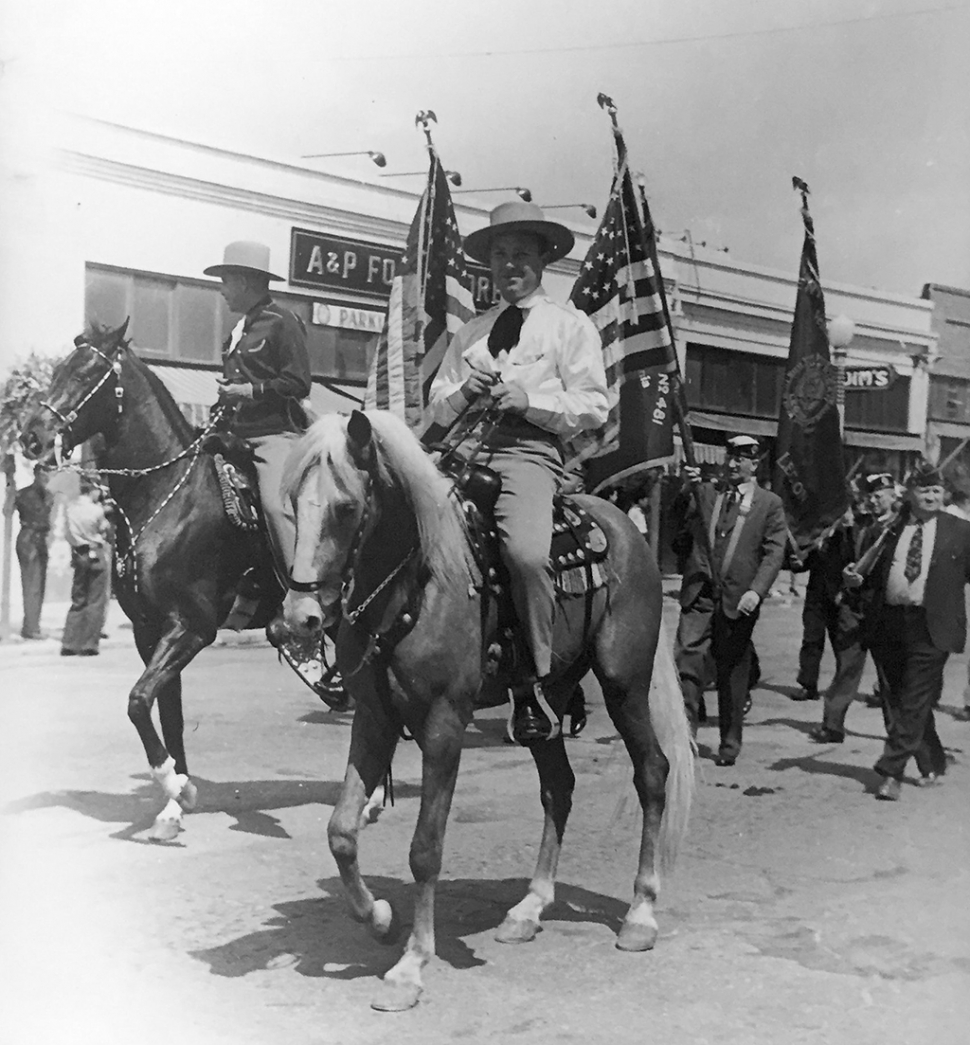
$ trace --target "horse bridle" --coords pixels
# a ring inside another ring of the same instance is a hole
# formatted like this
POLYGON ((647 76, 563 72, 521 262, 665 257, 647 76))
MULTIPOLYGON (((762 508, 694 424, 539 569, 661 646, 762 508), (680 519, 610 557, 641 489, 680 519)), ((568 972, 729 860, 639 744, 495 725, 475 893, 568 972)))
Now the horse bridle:
POLYGON ((62 413, 49 400, 41 400, 40 405, 52 413, 60 423, 55 439, 55 458, 60 466, 61 447, 64 435, 76 421, 82 408, 93 398, 112 375, 116 381, 114 390, 118 417, 123 413, 123 399, 124 391, 121 383, 122 363, 120 356, 111 357, 81 335, 75 341, 76 349, 87 348, 103 359, 107 365, 105 371, 97 382, 67 414, 62 413))

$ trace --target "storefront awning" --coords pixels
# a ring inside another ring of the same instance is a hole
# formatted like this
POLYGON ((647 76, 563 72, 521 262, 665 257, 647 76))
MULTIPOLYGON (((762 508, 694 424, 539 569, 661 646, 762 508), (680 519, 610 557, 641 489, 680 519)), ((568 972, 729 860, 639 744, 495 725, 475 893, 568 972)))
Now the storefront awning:
POLYGON ((923 452, 924 447, 924 439, 921 435, 906 433, 896 433, 861 431, 847 429, 844 433, 844 441, 846 445, 871 449, 923 452))
POLYGON ((764 419, 696 410, 690 410, 688 414, 688 420, 691 426, 706 428, 737 434, 743 434, 755 436, 775 436, 777 432, 777 422, 764 419))

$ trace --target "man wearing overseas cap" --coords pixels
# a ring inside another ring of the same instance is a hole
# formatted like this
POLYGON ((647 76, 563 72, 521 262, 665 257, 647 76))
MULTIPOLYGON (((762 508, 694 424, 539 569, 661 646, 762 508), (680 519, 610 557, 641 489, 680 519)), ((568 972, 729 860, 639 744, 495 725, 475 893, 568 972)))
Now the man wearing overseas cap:
POLYGON ((284 585, 292 560, 295 538, 295 523, 291 506, 283 502, 280 492, 283 465, 297 435, 307 427, 308 419, 301 403, 310 393, 311 377, 305 330, 301 320, 274 302, 269 293, 269 282, 283 279, 270 270, 270 248, 257 242, 237 241, 226 246, 222 263, 205 268, 204 273, 222 278, 221 292, 231 313, 241 316, 222 349, 223 368, 218 405, 228 408, 227 428, 255 447, 259 494, 276 566, 284 585))
POLYGON ((889 801, 898 801, 905 769, 911 757, 915 759, 922 786, 939 783, 946 769, 946 757, 935 726, 934 709, 942 693, 944 667, 950 653, 962 653, 966 640, 965 584, 970 583, 970 523, 945 512, 943 476, 929 461, 919 461, 906 483, 908 510, 885 543, 885 549, 866 578, 851 567, 846 571, 846 583, 856 588, 866 584, 873 593, 865 624, 871 636, 871 650, 887 681, 887 737, 884 750, 874 767, 880 778, 875 797, 889 801))
MULTIPOLYGON (((715 762, 721 766, 733 766, 741 750, 744 709, 749 697, 752 636, 762 604, 783 564, 788 529, 780 497, 759 487, 756 477, 760 446, 755 438, 741 435, 727 440, 726 481, 721 490, 708 483, 699 485, 684 520, 685 544, 689 544, 681 589, 681 613, 674 651, 689 720, 696 731, 705 680, 704 659, 709 649, 713 657, 717 679, 720 743, 715 762)), ((700 483, 699 469, 687 468, 684 473, 690 484, 700 483)))
POLYGON ((543 683, 550 674, 555 592, 549 564, 553 497, 563 478, 563 443, 581 431, 601 427, 608 415, 607 389, 599 335, 589 318, 569 304, 555 303, 541 286, 544 267, 571 251, 574 235, 564 226, 547 220, 538 206, 514 200, 492 210, 489 225, 469 235, 463 244, 467 255, 489 265, 503 303, 469 321, 453 338, 432 386, 429 405, 435 423, 451 428, 460 417, 465 425, 462 448, 471 452, 481 446, 477 460, 501 474, 502 488, 495 511, 504 560, 510 573, 512 598, 532 655, 534 673, 525 687, 515 689, 510 736, 520 744, 552 739, 559 734, 559 724, 544 697, 543 683))
MULTIPOLYGON (((848 564, 856 562, 870 548, 892 516, 895 497, 895 481, 889 473, 870 473, 859 482, 859 495, 865 506, 849 510, 827 543, 827 557, 825 563, 827 587, 835 593, 833 619, 830 634, 835 661, 835 673, 824 695, 822 722, 809 733, 810 739, 819 744, 843 743, 845 737, 845 721, 848 710, 857 695, 867 655, 863 624, 866 607, 864 597, 859 591, 846 589, 843 584, 843 571, 848 564)), ((881 677, 876 692, 883 687, 881 677)), ((883 705, 878 698, 873 706, 883 705)))

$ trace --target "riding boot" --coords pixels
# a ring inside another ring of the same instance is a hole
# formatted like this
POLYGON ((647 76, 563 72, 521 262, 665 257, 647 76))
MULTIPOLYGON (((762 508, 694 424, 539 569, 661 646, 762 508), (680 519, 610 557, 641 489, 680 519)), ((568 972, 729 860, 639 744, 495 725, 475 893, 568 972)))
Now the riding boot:
POLYGON ((221 627, 238 631, 246 630, 252 620, 259 606, 262 590, 256 579, 256 571, 250 568, 241 577, 238 585, 235 600, 228 616, 221 627))
POLYGON ((534 679, 524 685, 510 688, 510 711, 507 727, 508 736, 515 742, 522 745, 555 739, 561 732, 560 722, 547 701, 543 689, 543 681, 534 679))
POLYGON ((564 714, 568 714, 570 718, 569 737, 574 738, 579 736, 587 724, 588 715, 584 693, 580 684, 576 684, 568 703, 564 714))

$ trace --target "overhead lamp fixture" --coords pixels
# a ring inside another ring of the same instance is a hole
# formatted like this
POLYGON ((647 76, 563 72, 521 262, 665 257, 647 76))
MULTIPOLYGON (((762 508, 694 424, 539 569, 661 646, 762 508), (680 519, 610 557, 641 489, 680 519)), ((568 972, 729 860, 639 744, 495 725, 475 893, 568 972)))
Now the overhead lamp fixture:
POLYGON ((505 187, 499 187, 468 189, 464 189, 458 190, 462 193, 476 193, 513 191, 525 202, 532 202, 532 194, 530 189, 518 186, 507 186, 505 187))
POLYGON ((581 208, 590 218, 595 219, 597 216, 597 210, 595 206, 584 203, 573 203, 569 204, 547 205, 542 205, 543 210, 574 208, 581 208))
POLYGON ((365 155, 369 157, 377 166, 383 168, 386 164, 386 157, 382 152, 370 150, 356 150, 358 151, 339 152, 324 154, 303 154, 300 158, 307 159, 330 158, 365 155))
MULTIPOLYGON (((390 178, 410 176, 427 176, 428 171, 405 172, 390 172, 379 175, 379 177, 386 178, 390 178)), ((462 182, 462 177, 459 171, 454 171, 446 170, 444 173, 447 179, 455 186, 461 186, 462 182)))

